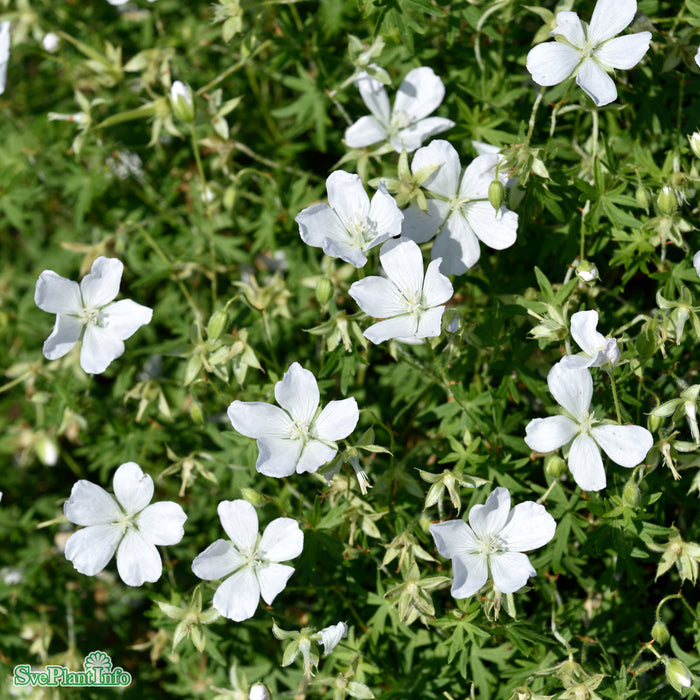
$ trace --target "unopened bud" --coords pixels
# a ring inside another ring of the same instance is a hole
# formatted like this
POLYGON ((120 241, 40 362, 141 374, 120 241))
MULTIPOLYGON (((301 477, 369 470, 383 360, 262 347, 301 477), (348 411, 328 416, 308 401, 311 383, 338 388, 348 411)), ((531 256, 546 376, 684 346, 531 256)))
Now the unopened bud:
POLYGON ((497 212, 503 204, 505 197, 505 188, 503 184, 500 180, 496 179, 490 183, 488 190, 488 199, 490 203, 497 212))
POLYGON ((173 112, 177 118, 185 122, 190 123, 194 121, 195 111, 192 95, 190 88, 181 81, 177 80, 171 85, 170 95, 171 103, 173 112))
POLYGON ((251 687, 249 694, 249 700, 270 700, 270 696, 269 692, 267 688, 263 683, 257 683, 251 687))
POLYGON ((321 277, 316 284, 315 292, 316 298, 321 306, 325 307, 331 299, 333 292, 332 284, 329 278, 325 277, 321 277))
POLYGON ((580 280, 589 285, 593 285, 596 281, 600 279, 597 268, 594 263, 583 259, 575 268, 576 275, 580 280))
POLYGON ((648 425, 649 429, 652 433, 658 431, 663 421, 663 418, 651 412, 648 419, 648 425))
POLYGON ((664 215, 669 215, 676 211, 678 206, 678 202, 675 194, 669 186, 665 186, 659 194, 657 198, 657 205, 660 213, 664 215))
POLYGON ((644 209, 648 213, 651 202, 648 192, 641 184, 636 190, 635 195, 636 200, 640 207, 644 209))
POLYGON ((204 423, 204 416, 202 407, 201 403, 197 400, 193 398, 190 407, 190 415, 192 419, 196 424, 201 425, 204 423))
POLYGON ((661 621, 657 621, 652 628, 651 633, 653 638, 658 644, 663 646, 668 642, 670 638, 670 634, 668 628, 665 623, 661 621))
POLYGON ((567 464, 559 455, 551 454, 545 460, 545 472, 550 476, 557 479, 567 472, 567 464))
POLYGON ((637 508, 641 502, 642 495, 640 489, 633 479, 630 479, 626 484, 623 490, 622 499, 625 505, 632 508, 637 508))
POLYGON ((207 325, 207 335, 209 339, 214 340, 220 337, 224 329, 228 319, 226 311, 222 309, 219 309, 212 314, 207 325))
POLYGON ((689 139, 691 149, 696 157, 700 158, 700 132, 696 132, 687 138, 689 139))
POLYGON ((678 692, 682 693, 684 688, 690 687, 692 682, 692 676, 686 666, 677 658, 672 658, 666 662, 666 678, 671 686, 678 692))
POLYGON ((248 487, 242 487, 241 492, 243 499, 248 502, 255 507, 260 507, 265 503, 263 496, 253 489, 248 487))

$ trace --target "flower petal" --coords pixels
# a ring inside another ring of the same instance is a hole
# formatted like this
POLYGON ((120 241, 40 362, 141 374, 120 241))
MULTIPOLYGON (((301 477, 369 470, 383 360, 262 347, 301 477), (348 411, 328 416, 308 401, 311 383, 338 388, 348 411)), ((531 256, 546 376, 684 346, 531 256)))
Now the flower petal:
POLYGON ((637 10, 637 0, 598 0, 593 13, 588 31, 588 38, 591 45, 596 46, 619 33, 631 23, 637 10))
POLYGON ((260 588, 257 577, 251 567, 245 566, 221 583, 214 594, 213 603, 216 610, 223 616, 234 621, 239 622, 251 618, 255 613, 259 603, 260 595, 260 588))
POLYGON ((402 228, 403 214, 399 208, 395 200, 388 192, 384 183, 380 181, 378 189, 372 198, 369 213, 369 219, 374 225, 377 236, 370 244, 365 246, 365 250, 373 247, 378 244, 380 238, 389 237, 400 236, 402 228))
POLYGON ((291 560, 300 555, 303 549, 303 534, 296 520, 290 518, 282 517, 271 521, 264 530, 258 550, 259 555, 262 560, 274 562, 282 562, 291 560))
POLYGON ((113 480, 113 488, 116 499, 127 515, 133 515, 143 510, 153 498, 154 486, 152 478, 143 472, 139 465, 133 462, 128 462, 121 465, 115 473, 113 480))
POLYGON ((56 314, 79 314, 83 309, 79 286, 77 282, 65 278, 50 270, 45 270, 40 275, 36 283, 34 300, 37 306, 44 311, 56 314))
POLYGON ((141 305, 129 299, 125 299, 110 304, 102 311, 102 323, 107 330, 118 339, 123 340, 127 339, 137 331, 141 326, 146 325, 151 321, 153 313, 151 308, 141 305))
POLYGON ((9 61, 11 36, 10 32, 11 26, 11 21, 0 22, 0 96, 4 93, 6 85, 7 66, 9 61))
POLYGON ((90 576, 94 575, 102 571, 114 554, 122 536, 121 526, 106 525, 96 525, 87 527, 72 534, 66 543, 65 552, 66 559, 72 562, 75 569, 80 573, 90 576))
POLYGON ((318 468, 325 464, 335 457, 337 453, 337 449, 317 440, 312 439, 305 443, 301 452, 295 468, 297 473, 316 472, 318 468))
POLYGON ((446 275, 451 274, 461 275, 476 264, 480 257, 480 248, 479 241, 466 218, 462 215, 462 210, 458 209, 449 216, 436 238, 430 254, 433 259, 441 258, 440 272, 446 275))
POLYGON ((599 449, 595 441, 590 435, 582 434, 575 439, 570 449, 568 457, 568 464, 575 481, 580 488, 587 491, 598 491, 606 487, 606 477, 599 449))
POLYGON ((380 124, 386 125, 389 124, 391 117, 391 112, 388 95, 383 84, 363 71, 355 80, 357 86, 363 101, 370 111, 380 124))
POLYGON ((504 207, 499 208, 498 213, 488 201, 477 201, 469 203, 463 207, 467 221, 475 234, 482 242, 494 249, 501 250, 512 246, 517 238, 518 215, 504 207))
POLYGON ((587 355, 594 356, 605 344, 605 337, 597 331, 598 317, 598 313, 594 310, 577 311, 571 316, 570 325, 571 335, 578 345, 587 355))
POLYGON ((58 313, 53 331, 44 343, 42 351, 45 357, 50 360, 54 360, 64 356, 73 348, 80 338, 84 325, 82 320, 75 316, 58 313))
POLYGON ((238 499, 231 501, 223 501, 218 504, 217 510, 224 530, 237 549, 244 553, 251 553, 255 550, 257 543, 259 524, 257 513, 253 505, 243 499, 238 499))
POLYGON ((472 161, 466 168, 459 187, 459 195, 461 199, 477 199, 487 197, 490 184, 495 178, 495 171, 496 167, 502 158, 501 154, 484 154, 476 157, 472 161))
POLYGON ((576 80, 577 84, 588 94, 597 106, 604 106, 614 101, 617 97, 617 90, 614 81, 596 61, 592 59, 586 59, 581 65, 577 73, 576 80))
POLYGON ((406 298, 416 300, 420 298, 424 277, 423 258, 418 245, 411 240, 398 238, 390 240, 383 245, 380 251, 380 258, 381 264, 389 279, 406 298))
POLYGON ((491 570, 495 588, 501 592, 506 594, 515 592, 524 586, 527 582, 530 576, 535 576, 536 572, 526 555, 522 553, 509 551, 510 552, 499 552, 491 555, 490 560, 491 570))
POLYGON ((533 450, 543 453, 550 452, 569 443, 579 431, 579 425, 566 416, 561 415, 545 418, 537 418, 530 421, 526 427, 525 443, 533 450))
POLYGON ((261 593, 263 599, 268 605, 272 604, 275 598, 285 587, 289 579, 294 572, 294 568, 290 566, 276 563, 267 563, 260 566, 256 569, 256 573, 261 593))
POLYGON ((439 165, 441 166, 424 182, 423 187, 431 192, 446 197, 452 197, 458 192, 461 167, 458 153, 450 143, 444 140, 433 140, 430 144, 420 149, 415 153, 412 163, 411 168, 414 175, 424 167, 439 165))
POLYGON ((473 595, 479 591, 485 584, 488 578, 488 569, 486 556, 482 554, 466 554, 452 558, 453 568, 453 582, 451 588, 451 595, 456 599, 462 599, 473 595))
POLYGON ((329 402, 314 422, 311 431, 313 436, 322 440, 335 441, 347 437, 355 428, 359 419, 359 410, 355 398, 350 398, 329 402))
POLYGON ((456 519, 438 523, 434 523, 429 526, 430 532, 435 542, 438 552, 444 557, 448 558, 461 557, 466 554, 477 552, 479 548, 479 544, 471 528, 462 519, 456 519))
MULTIPOLYGON (((321 246, 324 253, 330 257, 339 258, 358 268, 364 267, 367 261, 367 257, 361 248, 356 247, 349 243, 345 243, 336 239, 327 236, 323 241, 321 246)), ((387 236, 377 238, 377 245, 387 239, 387 236)), ((367 246, 368 249, 373 246, 367 246)))
POLYGON ((645 428, 635 425, 599 425, 591 428, 591 434, 594 439, 612 461, 621 466, 629 468, 635 467, 643 461, 654 442, 652 434, 645 428))
POLYGON ((160 556, 154 544, 147 541, 137 529, 128 529, 117 550, 117 568, 120 576, 127 585, 134 586, 141 586, 145 582, 156 582, 162 574, 162 564, 160 556))
POLYGON ((586 42, 585 33, 581 21, 576 12, 568 11, 563 11, 556 14, 556 24, 550 34, 553 36, 561 35, 569 44, 578 49, 584 49, 586 42))
POLYGON ((301 239, 310 246, 320 247, 326 238, 330 238, 341 241, 348 241, 348 236, 345 228, 335 212, 326 203, 318 203, 306 208, 299 213, 295 219, 299 226, 301 239))
POLYGON ((423 66, 413 69, 406 75, 399 88, 396 95, 393 108, 393 115, 404 111, 414 121, 420 120, 432 113, 441 103, 445 94, 444 82, 433 72, 432 68, 423 66))
POLYGON ((590 357, 587 355, 565 355, 559 362, 563 368, 568 370, 575 369, 582 369, 596 366, 595 363, 600 353, 598 353, 594 358, 590 357))
POLYGON ((83 337, 80 359, 81 366, 86 373, 93 374, 99 374, 105 371, 111 362, 122 355, 125 349, 124 343, 108 329, 93 325, 86 325, 83 337))
POLYGON ((310 424, 316 412, 319 402, 319 391, 317 381, 312 372, 301 367, 299 363, 293 362, 281 380, 275 384, 275 396, 278 404, 288 412, 293 420, 300 421, 310 424))
POLYGON ((194 574, 199 578, 205 580, 217 580, 223 578, 244 565, 246 560, 229 542, 219 539, 210 545, 193 560, 191 568, 194 574))
POLYGON ((485 504, 481 504, 473 506, 469 513, 469 523, 477 538, 482 539, 494 534, 499 533, 506 523, 508 519, 510 510, 510 494, 507 488, 503 487, 497 487, 488 497, 485 504))
POLYGON ((556 523, 553 517, 548 513, 543 505, 530 501, 517 504, 512 510, 505 525, 500 534, 501 539, 505 540, 508 551, 523 552, 538 548, 549 542, 554 536, 556 528, 556 523))
POLYGON ((227 414, 235 430, 244 435, 251 438, 271 437, 280 438, 289 437, 293 422, 287 413, 278 407, 270 404, 259 402, 244 402, 237 400, 230 404, 227 414))
POLYGON ((429 307, 434 307, 446 303, 453 295, 454 291, 451 282, 446 276, 441 273, 439 268, 442 261, 434 260, 428 265, 423 283, 422 300, 423 305, 429 307))
POLYGON ((84 526, 103 525, 112 523, 120 518, 122 514, 118 504, 110 494, 101 487, 91 482, 84 480, 80 480, 72 486, 70 498, 64 503, 63 508, 66 518, 73 523, 84 526))
POLYGON ((346 622, 340 622, 335 625, 332 625, 319 630, 318 634, 320 637, 319 643, 324 646, 324 656, 330 654, 340 641, 342 639, 347 637, 348 629, 346 622))
POLYGON ((84 307, 99 308, 110 302, 117 296, 123 271, 123 265, 119 259, 100 256, 93 262, 90 273, 81 280, 80 287, 84 307))
POLYGON ((456 124, 453 121, 445 118, 437 117, 429 117, 416 122, 402 129, 390 138, 390 142, 395 151, 399 153, 405 149, 409 154, 422 146, 423 142, 435 135, 451 128, 456 124))
POLYGON ((547 381, 549 389, 557 402, 570 413, 573 418, 580 423, 584 421, 592 400, 593 386, 592 378, 589 369, 567 369, 557 362, 548 373, 547 381))
POLYGON ((259 473, 276 478, 288 477, 295 472, 302 452, 303 443, 302 439, 283 439, 272 437, 262 437, 257 440, 259 454, 256 464, 256 469, 259 473))
POLYGON ((350 295, 365 313, 375 318, 388 318, 407 313, 408 309, 407 302, 395 285, 388 279, 376 276, 371 276, 355 282, 349 288, 350 295))
MULTIPOLYGON (((442 330, 442 318, 445 310, 445 306, 438 306, 422 312, 419 316, 418 323, 414 335, 415 338, 425 338, 436 337, 440 335, 442 330)), ((440 260, 434 261, 440 265, 440 260)), ((407 340, 404 336, 404 342, 407 340)))
POLYGON ((412 240, 419 244, 426 242, 434 237, 440 227, 447 218, 450 211, 448 202, 434 199, 427 199, 427 212, 423 212, 417 205, 413 203, 403 211, 404 217, 401 230, 402 237, 412 240))
POLYGON ((649 48, 651 37, 651 32, 646 31, 614 38, 604 43, 594 51, 595 58, 604 65, 616 69, 631 69, 639 63, 649 48))
POLYGON ((548 42, 534 47, 528 53, 526 66, 531 75, 534 82, 541 86, 551 86, 559 84, 571 76, 582 58, 582 54, 575 48, 559 42, 548 42))
POLYGON ((344 140, 347 146, 351 148, 363 148, 382 141, 386 140, 388 135, 386 129, 372 116, 363 116, 352 125, 346 129, 344 136, 344 140))
POLYGON ((418 326, 418 319, 416 315, 407 313, 400 316, 396 316, 376 323, 367 328, 362 334, 374 344, 378 344, 390 339, 402 339, 415 337, 418 326))
POLYGON ((326 186, 329 205, 337 214, 341 222, 345 227, 354 218, 364 219, 368 216, 370 208, 370 201, 359 176, 341 170, 332 173, 326 180, 326 186))
POLYGON ((179 543, 184 535, 183 525, 187 518, 186 514, 180 505, 169 501, 153 503, 140 512, 135 521, 137 527, 145 539, 156 545, 173 545, 179 543))

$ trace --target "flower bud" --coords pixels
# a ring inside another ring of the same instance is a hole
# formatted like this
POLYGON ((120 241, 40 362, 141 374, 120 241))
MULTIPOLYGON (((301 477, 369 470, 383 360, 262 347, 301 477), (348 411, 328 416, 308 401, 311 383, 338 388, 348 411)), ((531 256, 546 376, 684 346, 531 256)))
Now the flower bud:
POLYGON ((255 507, 260 507, 265 503, 263 496, 253 489, 248 487, 242 487, 241 492, 243 499, 248 502, 255 507))
POLYGON ((626 484, 623 490, 622 500, 625 505, 632 508, 637 508, 641 502, 641 492, 638 486, 632 478, 626 484))
POLYGON ((195 110, 192 98, 192 94, 190 88, 181 81, 177 80, 171 85, 170 98, 173 112, 177 118, 185 122, 190 123, 194 121, 195 110))
MULTIPOLYGON (((60 42, 59 37, 54 33, 50 32, 45 34, 42 40, 42 45, 45 50, 49 53, 54 53, 58 50, 60 42)), ((691 145, 692 148, 692 142, 691 145)))
POLYGON ((204 416, 202 406, 200 402, 193 397, 190 407, 189 411, 192 419, 196 424, 201 425, 204 423, 204 416))
POLYGON ((575 267, 575 271, 578 278, 585 283, 592 286, 596 281, 600 279, 597 268, 594 263, 586 260, 582 260, 575 267))
POLYGON ((657 415, 652 412, 648 419, 648 427, 651 432, 657 432, 659 429, 663 421, 662 417, 657 415))
POLYGON ((224 329, 228 319, 227 312, 221 308, 213 313, 209 320, 207 327, 207 335, 209 339, 214 340, 220 337, 224 329))
POLYGON ((567 472, 567 467, 566 462, 558 455, 552 454, 546 457, 545 462, 545 471, 547 475, 557 479, 567 472))
POLYGON ((496 179, 490 183, 488 190, 488 199, 490 203, 497 212, 503 204, 505 197, 505 188, 503 184, 500 180, 496 179))
POLYGON ((700 158, 700 132, 696 132, 689 137, 690 146, 692 151, 696 157, 700 158))
POLYGON ((635 196, 636 200, 640 207, 644 209, 648 213, 651 202, 647 190, 641 185, 636 189, 635 196))
POLYGON ((684 664, 678 658, 670 658, 666 664, 666 678, 671 686, 678 692, 682 693, 684 688, 690 687, 692 680, 690 672, 684 664))
POLYGON ((675 194, 669 186, 665 186, 657 197, 657 206, 661 214, 665 215, 669 215, 676 211, 678 206, 678 202, 675 194))
POLYGON ((249 700, 270 700, 270 695, 268 690, 266 686, 262 683, 258 682, 251 687, 249 694, 249 700))
POLYGON ((331 299, 333 292, 332 284, 329 278, 325 277, 321 277, 318 281, 315 288, 315 295, 317 300, 322 307, 325 307, 331 299))
POLYGON ((660 645, 664 645, 668 642, 670 638, 670 634, 668 628, 665 623, 659 620, 654 625, 651 630, 652 636, 656 642, 660 645))

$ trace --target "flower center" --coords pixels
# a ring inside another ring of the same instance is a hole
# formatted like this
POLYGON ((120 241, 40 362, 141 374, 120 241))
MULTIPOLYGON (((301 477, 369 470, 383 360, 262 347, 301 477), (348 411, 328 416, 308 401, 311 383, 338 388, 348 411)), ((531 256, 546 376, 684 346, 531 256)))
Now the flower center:
POLYGON ((119 526, 122 532, 122 535, 126 534, 127 530, 132 527, 135 527, 135 524, 133 520, 133 517, 123 512, 120 517, 112 523, 112 525, 119 526))
POLYGON ((354 213, 346 223, 346 229, 351 239, 352 243, 360 247, 376 238, 377 234, 375 222, 369 220, 366 216, 356 213, 354 213))
POLYGON ((92 308, 86 307, 79 313, 79 317, 85 325, 94 326, 103 326, 103 317, 102 310, 98 308, 92 308))
POLYGON ((402 291, 402 295, 406 303, 408 313, 419 315, 423 309, 422 300, 422 293, 414 290, 402 291))
POLYGON ((479 540, 479 553, 486 556, 489 556, 496 553, 501 552, 506 550, 505 543, 497 534, 490 534, 479 540))
POLYGON ((411 124, 411 118, 409 114, 403 110, 398 110, 393 113, 391 118, 390 127, 394 132, 407 127, 411 124))
POLYGON ((301 420, 297 420, 290 426, 289 433, 289 438, 296 440, 301 440, 306 441, 309 437, 310 423, 307 421, 301 420))

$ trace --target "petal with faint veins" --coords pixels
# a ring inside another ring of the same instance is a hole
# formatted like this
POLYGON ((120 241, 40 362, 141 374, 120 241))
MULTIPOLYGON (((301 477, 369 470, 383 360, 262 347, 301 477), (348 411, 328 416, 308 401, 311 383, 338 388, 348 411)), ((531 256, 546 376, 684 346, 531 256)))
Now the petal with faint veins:
POLYGON ((393 108, 393 114, 404 112, 411 117, 411 121, 423 119, 433 112, 442 102, 445 92, 444 84, 431 68, 423 66, 413 69, 406 75, 399 88, 396 95, 393 108))
POLYGON ((479 241, 467 220, 459 209, 453 212, 448 218, 436 238, 430 254, 433 259, 441 258, 440 271, 446 275, 450 274, 461 275, 476 264, 480 257, 480 248, 479 241))
POLYGON ((59 313, 56 318, 54 329, 44 343, 42 351, 45 357, 50 360, 54 360, 64 356, 73 348, 80 338, 84 325, 82 320, 75 316, 59 313))
POLYGON ((433 140, 430 144, 416 151, 411 165, 411 169, 414 175, 425 167, 439 165, 441 166, 423 183, 423 187, 433 193, 446 197, 451 197, 458 193, 461 166, 458 153, 450 143, 444 140, 433 140))
POLYGON ((262 402, 244 402, 237 400, 230 404, 227 414, 235 430, 244 435, 251 438, 271 437, 282 438, 288 438, 293 422, 287 413, 278 407, 262 402))
POLYGON ((113 480, 113 487, 116 499, 127 515, 133 515, 143 510, 150 502, 153 497, 154 487, 152 478, 143 472, 139 465, 133 462, 128 462, 121 465, 115 473, 113 480))
POLYGON ((256 464, 256 469, 259 473, 276 478, 287 477, 294 473, 302 451, 303 443, 302 439, 283 439, 272 437, 260 437, 257 442, 259 454, 256 464))
POLYGON ((466 598, 475 594, 486 584, 488 577, 488 569, 486 556, 479 554, 467 554, 452 558, 453 568, 453 583, 451 587, 451 595, 456 599, 461 599, 466 598))
POLYGON ((569 443, 579 431, 580 427, 577 423, 565 416, 560 415, 543 418, 537 418, 530 421, 526 427, 525 443, 533 450, 543 453, 550 452, 569 443))
POLYGON ((597 331, 598 317, 597 311, 593 310, 586 310, 574 313, 571 317, 570 324, 571 334, 573 338, 582 350, 590 356, 594 356, 600 348, 605 345, 605 337, 597 331))
POLYGON ((646 429, 640 426, 632 425, 597 425, 590 430, 593 438, 613 462, 623 467, 632 468, 643 462, 654 442, 652 434, 646 429))
POLYGON ((70 561, 78 572, 88 576, 92 576, 102 571, 114 554, 122 536, 121 527, 112 525, 93 525, 80 530, 72 534, 66 543, 65 552, 66 559, 70 561))
POLYGON ((117 550, 117 568, 120 576, 127 585, 134 586, 141 586, 145 582, 156 582, 162 574, 162 564, 160 556, 154 544, 146 540, 138 530, 131 528, 128 529, 117 550))
POLYGON ((228 542, 220 538, 193 559, 191 569, 198 578, 205 580, 217 580, 223 578, 244 565, 247 560, 228 542))
POLYGON ((368 73, 363 72, 356 78, 355 82, 362 98, 365 104, 376 119, 380 124, 387 125, 391 117, 391 110, 388 96, 384 86, 381 82, 372 77, 368 73))
POLYGON ((385 240, 385 237, 394 237, 400 235, 402 228, 403 214, 396 203, 394 199, 388 192, 384 183, 380 182, 378 189, 372 198, 369 213, 369 219, 373 223, 378 235, 371 243, 365 246, 365 250, 370 248, 385 240))
POLYGON ((434 307, 447 302, 453 295, 454 291, 451 282, 446 276, 441 273, 439 269, 441 261, 434 260, 428 265, 423 284, 422 303, 428 307, 434 307))
POLYGON ((487 197, 490 184, 496 179, 495 171, 496 167, 502 159, 501 154, 485 154, 475 157, 467 167, 459 187, 459 195, 461 199, 478 199, 487 197))
POLYGON ((548 513, 543 505, 530 501, 517 504, 511 511, 507 521, 500 533, 500 537, 506 542, 506 546, 509 551, 522 552, 538 548, 549 542, 554 536, 556 528, 556 523, 553 517, 548 513))
POLYGON ((418 244, 425 243, 435 236, 438 230, 450 213, 449 203, 441 200, 433 199, 427 199, 427 212, 420 209, 415 203, 411 203, 403 212, 404 216, 401 231, 402 237, 412 240, 418 244))
POLYGON ((435 542, 438 552, 445 558, 461 557, 466 554, 477 552, 479 549, 479 543, 471 528, 462 519, 456 519, 438 523, 434 523, 429 526, 430 532, 435 542))
POLYGON ((518 552, 509 551, 507 552, 499 552, 491 555, 490 560, 491 570, 495 588, 502 593, 513 593, 523 587, 531 576, 535 576, 536 572, 525 554, 518 552))
POLYGON ((497 212, 488 201, 475 201, 467 204, 463 209, 467 220, 471 228, 478 238, 487 245, 494 249, 501 250, 512 246, 517 238, 518 215, 503 207, 497 212))
POLYGON ((503 487, 498 487, 491 492, 484 505, 480 504, 473 506, 469 513, 469 523, 477 538, 482 539, 486 538, 492 534, 499 533, 506 523, 510 512, 510 494, 507 488, 503 487))
POLYGON ((651 32, 645 31, 612 39, 602 45, 594 51, 595 58, 604 65, 616 69, 631 69, 639 63, 649 48, 651 37, 651 32))
POLYGON ((330 238, 336 240, 347 242, 349 237, 346 229, 334 211, 326 203, 319 203, 302 210, 295 219, 299 226, 301 239, 310 246, 320 247, 326 239, 330 238))
POLYGON ((395 151, 399 153, 404 149, 410 153, 421 147, 423 143, 435 135, 451 128, 456 124, 453 121, 445 118, 437 117, 429 117, 409 125, 390 138, 390 142, 395 151))
POLYGON ((445 308, 444 306, 438 306, 421 312, 415 333, 415 338, 427 338, 439 336, 442 330, 442 319, 445 308))
POLYGON ((577 484, 581 489, 588 491, 598 491, 606 487, 606 475, 598 446, 590 435, 582 434, 577 437, 572 444, 568 456, 568 465, 577 484))
POLYGON ((253 553, 257 544, 259 524, 257 513, 253 505, 241 499, 230 501, 223 501, 218 504, 217 510, 224 530, 235 546, 239 551, 253 553))
POLYGON ((305 443, 297 461, 295 469, 297 473, 316 472, 318 468, 325 464, 335 457, 338 450, 317 440, 311 439, 305 443))
POLYGON ((179 543, 184 535, 183 525, 187 518, 186 514, 180 505, 169 501, 155 503, 148 506, 138 514, 135 523, 144 538, 156 545, 173 545, 179 543))
POLYGON ((382 141, 386 140, 388 135, 386 129, 372 116, 363 116, 352 125, 346 129, 344 139, 347 146, 351 148, 363 148, 382 141))
POLYGON ((75 524, 85 526, 110 524, 120 518, 122 514, 120 509, 113 497, 101 487, 91 482, 84 480, 80 480, 73 485, 70 497, 64 504, 63 508, 66 518, 75 524))
POLYGON ((355 398, 350 398, 329 402, 324 408, 313 424, 311 434, 322 440, 334 441, 346 438, 354 429, 359 419, 359 409, 355 398))
POLYGON ((617 97, 617 90, 614 82, 608 74, 594 59, 590 58, 583 61, 577 73, 576 80, 577 84, 588 94, 597 106, 604 106, 614 101, 617 97))
POLYGON ((80 358, 81 367, 88 374, 99 374, 105 371, 111 362, 119 357, 124 353, 125 347, 123 341, 111 333, 109 329, 94 325, 86 325, 83 337, 80 358))
POLYGON ((310 424, 318 407, 320 395, 317 382, 312 372, 301 367, 299 363, 293 362, 285 374, 282 380, 275 384, 275 396, 278 404, 287 411, 295 421, 302 421, 310 424))
POLYGON ((110 302, 117 296, 123 271, 123 265, 119 259, 100 256, 93 262, 90 273, 81 280, 80 288, 84 306, 91 308, 99 308, 110 302))
POLYGON ((557 362, 548 373, 547 381, 549 389, 557 402, 570 413, 572 417, 580 423, 584 421, 589 408, 593 392, 593 383, 589 369, 567 369, 557 362))
POLYGON ((534 82, 541 86, 551 86, 559 84, 571 76, 582 58, 581 53, 575 48, 559 42, 549 42, 535 46, 528 52, 526 68, 530 73, 534 82))
POLYGON ((124 299, 108 305, 102 312, 102 324, 107 330, 121 340, 129 339, 141 326, 146 325, 151 321, 153 310, 128 299, 124 299))
POLYGON ((585 33, 581 22, 576 12, 568 11, 563 11, 556 14, 556 24, 551 32, 552 36, 560 35, 565 38, 568 43, 578 49, 584 49, 586 42, 585 33))
POLYGON ((303 534, 296 520, 290 518, 282 517, 271 521, 264 530, 258 550, 260 558, 266 561, 277 562, 289 561, 300 555, 303 549, 303 534))
POLYGON ((80 292, 80 288, 77 282, 65 278, 50 270, 45 270, 40 275, 36 283, 34 300, 37 306, 44 311, 56 314, 76 314, 81 312, 83 308, 80 292))
POLYGON ((631 23, 637 10, 637 0, 598 0, 593 13, 588 31, 588 38, 592 46, 596 46, 619 33, 631 23))
POLYGON ((415 337, 418 326, 418 317, 414 314, 404 314, 375 323, 364 331, 363 335, 375 345, 390 339, 399 339, 415 337))
POLYGON ((276 597, 285 587, 289 579, 294 572, 294 568, 290 566, 276 563, 264 563, 255 570, 263 600, 270 606, 276 597))
POLYGON ((424 278, 423 257, 417 244, 410 240, 404 239, 392 239, 384 244, 380 251, 380 260, 384 270, 391 281, 405 297, 416 300, 420 298, 424 278))
POLYGON ((370 209, 370 201, 359 176, 341 170, 332 173, 326 180, 326 186, 329 205, 335 211, 343 225, 347 226, 354 218, 366 219, 370 209))
POLYGON ((260 597, 260 588, 257 577, 251 567, 246 566, 242 568, 220 584, 214 595, 213 604, 216 610, 223 616, 234 621, 239 622, 251 618, 256 612, 260 597))
POLYGON ((382 277, 372 276, 354 282, 349 289, 349 294, 366 314, 375 318, 388 318, 407 313, 408 307, 405 299, 392 281, 382 277))

